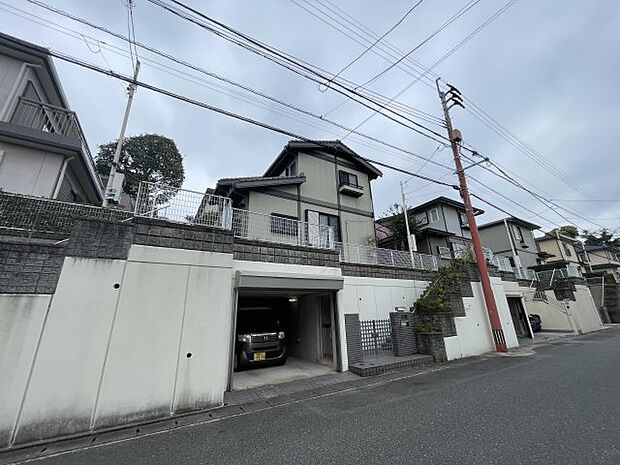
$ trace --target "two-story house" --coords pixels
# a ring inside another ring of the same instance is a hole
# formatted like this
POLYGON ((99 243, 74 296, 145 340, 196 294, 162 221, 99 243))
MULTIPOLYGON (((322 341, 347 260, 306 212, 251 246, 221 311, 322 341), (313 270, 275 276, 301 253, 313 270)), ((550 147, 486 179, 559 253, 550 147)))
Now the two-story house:
POLYGON ((539 255, 533 231, 538 230, 540 226, 516 217, 509 217, 478 226, 483 246, 491 250, 495 255, 509 258, 511 265, 518 268, 529 268, 534 267, 539 264, 539 255))
POLYGON ((73 202, 99 204, 102 199, 102 183, 97 173, 76 114, 70 110, 53 63, 46 49, 0 33, 0 189, 8 192, 73 202))
POLYGON ((568 265, 574 266, 578 268, 583 268, 575 247, 580 244, 577 239, 561 234, 557 231, 545 234, 545 235, 536 239, 537 246, 541 257, 540 264, 552 264, 561 267, 568 265))
POLYGON ((587 245, 579 243, 575 246, 579 259, 582 264, 583 270, 587 272, 603 272, 620 276, 620 250, 614 248, 606 245, 587 245))
MULTIPOLYGON (((312 225, 333 227, 333 241, 351 244, 376 245, 371 181, 382 175, 381 171, 339 141, 320 141, 314 142, 290 141, 272 163, 262 176, 219 179, 213 193, 232 198, 233 208, 252 212, 253 218, 244 220, 246 229, 249 221, 254 229, 258 229, 261 221, 267 225, 267 234, 288 235, 313 234, 312 225), (307 223, 312 230, 306 232, 298 232, 296 223, 286 220, 298 220, 307 223), (256 215, 265 215, 263 220, 256 215)), ((241 215, 235 215, 233 221, 241 215)))
MULTIPOLYGON (((415 233, 418 252, 426 254, 436 255, 445 258, 451 258, 470 246, 471 242, 471 235, 467 221, 464 203, 445 197, 441 196, 409 209, 415 216, 416 222, 419 230, 415 233)), ((389 218, 377 219, 377 230, 380 238, 379 247, 402 248, 402 244, 394 244, 389 229, 389 218)), ((478 208, 474 208, 475 215, 479 215, 485 212, 478 208)))

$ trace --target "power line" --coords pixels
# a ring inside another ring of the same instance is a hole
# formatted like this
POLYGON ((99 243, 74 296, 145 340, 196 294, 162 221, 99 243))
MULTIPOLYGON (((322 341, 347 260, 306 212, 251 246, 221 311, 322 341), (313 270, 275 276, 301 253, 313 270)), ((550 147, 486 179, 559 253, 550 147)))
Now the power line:
POLYGON ((551 200, 563 202, 583 202, 587 203, 606 202, 620 202, 620 199, 604 199, 606 200, 594 199, 591 200, 587 199, 551 199, 551 200))
POLYGON ((344 67, 329 80, 327 84, 328 85, 334 80, 371 50, 388 35, 393 31, 423 2, 423 0, 420 0, 412 6, 395 24, 361 53, 344 67))
MULTIPOLYGON (((208 24, 175 8, 160 0, 147 0, 150 2, 173 14, 198 26, 228 41, 279 65, 297 74, 320 84, 324 84, 330 78, 319 71, 317 67, 302 61, 278 49, 268 45, 240 32, 177 0, 170 0, 175 4, 208 22, 208 24)), ((331 89, 372 110, 376 110, 371 104, 388 111, 410 123, 416 127, 413 127, 394 117, 381 113, 385 117, 421 135, 437 142, 442 141, 448 141, 447 137, 389 108, 377 101, 338 81, 331 82, 340 88, 330 87, 331 89), (354 96, 370 102, 370 104, 355 98, 354 96)))
MULTIPOLYGON (((49 55, 64 61, 101 74, 110 76, 115 78, 146 89, 214 112, 247 123, 296 139, 311 143, 330 150, 339 150, 332 146, 285 129, 217 107, 206 103, 162 88, 133 78, 129 76, 110 70, 105 69, 93 64, 52 49, 46 49, 49 55)), ((370 163, 427 181, 457 189, 455 185, 414 173, 410 171, 383 162, 358 155, 358 157, 370 163)), ((7 37, 5 40, 18 44, 17 40, 7 37)))
POLYGON ((451 24, 476 5, 481 0, 472 0, 446 21, 437 29, 417 45, 393 63, 362 84, 362 88, 375 81, 395 67, 404 60, 427 43, 451 24))
MULTIPOLYGON (((390 99, 390 103, 410 89, 415 84, 425 77, 448 58, 462 47, 503 13, 514 4, 518 0, 511 0, 496 12, 462 40, 431 65, 424 73, 417 77, 409 83, 390 99)), ((354 128, 358 129, 375 116, 378 112, 374 112, 354 128)))
MULTIPOLYGON (((366 139, 394 150, 402 152, 424 161, 425 165, 429 163, 450 170, 450 167, 430 160, 416 153, 361 132, 352 129, 335 121, 323 117, 285 101, 256 90, 250 87, 212 72, 193 64, 186 62, 152 47, 139 42, 134 42, 138 47, 211 77, 242 89, 246 91, 291 109, 304 115, 317 119, 323 123, 327 123, 366 139)), ((78 17, 44 4, 35 0, 28 0, 48 10, 99 30, 125 41, 130 41, 127 37, 78 17)), ((167 72, 158 67, 159 66, 175 71, 172 74, 182 79, 189 80, 175 73, 180 73, 191 78, 189 81, 201 85, 192 79, 199 79, 184 72, 177 70, 159 62, 143 57, 143 61, 156 64, 155 68, 167 72)), ((52 22, 59 27, 89 39, 100 45, 105 44, 110 47, 120 50, 119 48, 94 38, 86 36, 78 32, 52 22)), ((11 6, 13 8, 35 18, 44 19, 30 13, 11 6)), ((223 87, 211 83, 206 86, 215 91, 211 86, 223 87)), ((243 97, 235 97, 243 100, 248 103, 252 103, 243 97)), ((44 26, 52 27, 44 23, 39 23, 44 26)), ((3 1, 0 4, 8 6, 3 1)), ((112 52, 122 54, 117 51, 112 50, 112 52)), ((207 81, 200 80, 203 84, 207 81)), ((227 95, 231 95, 223 91, 227 95)))
MULTIPOLYGON (((376 37, 376 34, 374 33, 367 27, 340 8, 327 0, 326 1, 332 5, 333 5, 335 9, 329 7, 319 0, 319 4, 320 3, 325 6, 340 17, 346 21, 372 38, 372 37, 376 37), (334 9, 340 10, 339 11, 345 14, 347 17, 353 19, 351 21, 334 9)), ((432 72, 433 66, 429 68, 424 67, 423 65, 416 61, 411 59, 410 61, 417 66, 423 69, 424 73, 418 76, 411 84, 424 79, 427 74, 431 74, 437 76, 436 74, 432 72)), ((511 6, 514 2, 510 2, 496 12, 492 17, 480 26, 477 30, 478 31, 500 14, 504 12, 507 8, 511 6)), ((472 103, 473 110, 470 110, 469 105, 467 109, 471 114, 479 119, 485 124, 497 132, 497 130, 482 118, 476 114, 475 109, 478 108, 470 99, 465 98, 472 103)), ((577 181, 573 179, 573 184, 568 183, 571 187, 580 185, 577 181)), ((399 51, 388 42, 384 44, 394 50, 399 51)), ((586 221, 591 222, 591 220, 579 215, 579 217, 586 220, 586 221)), ((548 166, 544 167, 552 171, 553 169, 548 166)), ((524 149, 517 145, 516 147, 522 150, 524 149)), ((426 85, 431 85, 425 81, 423 81, 426 85)), ((377 113, 373 113, 370 117, 372 117, 377 113)), ((329 111, 327 114, 334 110, 335 108, 329 111)), ((394 99, 398 97, 398 93, 394 98, 394 99)), ((463 42, 456 47, 457 49, 463 42)), ((400 93, 400 94, 406 90, 406 88, 400 93)), ((507 139, 509 142, 513 142, 511 140, 507 139)), ((558 209, 563 207, 557 206, 558 209)), ((350 27, 349 29, 351 32, 352 30, 350 27)), ((475 30, 473 34, 477 33, 475 30)), ((343 104, 340 104, 337 108, 343 104)), ((355 128, 359 128, 359 124, 358 126, 355 128)), ((551 208, 549 205, 547 208, 551 208)), ((578 215, 574 213, 569 211, 571 213, 578 215)))
MULTIPOLYGON (((352 16, 328 0, 324 0, 333 6, 333 8, 329 7, 323 1, 318 0, 319 3, 325 6, 345 21, 372 38, 376 37, 376 33, 362 23, 357 20, 352 16)), ((483 116, 479 116, 476 109, 483 111, 470 99, 465 96, 465 100, 471 104, 465 109, 499 135, 503 137, 518 149, 524 151, 523 147, 517 144, 512 140, 501 133, 489 122, 483 116)), ((423 70, 423 74, 417 76, 416 80, 412 81, 412 85, 419 80, 430 87, 430 83, 424 80, 425 76, 428 74, 438 77, 432 70, 433 67, 429 68, 410 58, 407 61, 423 70)), ((404 53, 387 41, 383 44, 391 50, 401 54, 404 53)), ((579 182, 573 178, 570 180, 564 180, 570 187, 581 186, 579 182)), ((553 172, 553 168, 548 166, 542 166, 553 174, 558 175, 558 172, 553 172)), ((328 114, 341 106, 344 102, 326 113, 328 114)), ((498 124, 495 120, 485 113, 486 117, 498 124)), ((583 188, 576 188, 583 193, 583 188)), ((389 51, 388 55, 393 56, 389 51)), ((373 113, 371 117, 377 114, 373 113)), ((414 70, 410 66, 409 69, 414 70)), ((353 29, 349 28, 350 32, 353 29)), ((506 129, 502 127, 503 131, 506 129)))

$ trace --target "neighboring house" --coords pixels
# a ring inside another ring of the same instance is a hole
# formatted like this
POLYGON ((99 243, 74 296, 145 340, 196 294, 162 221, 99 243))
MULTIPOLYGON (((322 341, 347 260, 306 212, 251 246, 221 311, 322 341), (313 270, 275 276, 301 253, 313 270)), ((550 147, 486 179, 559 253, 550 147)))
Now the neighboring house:
POLYGON ((586 272, 603 272, 613 274, 620 274, 620 250, 606 245, 593 245, 577 244, 576 248, 578 256, 582 264, 582 266, 586 272))
POLYGON ((98 204, 102 201, 102 186, 76 115, 69 107, 54 66, 47 50, 4 34, 0 34, 0 189, 9 192, 74 202, 98 204))
MULTIPOLYGON (((454 255, 469 247, 471 243, 471 235, 467 221, 465 208, 463 203, 441 196, 410 209, 415 215, 416 221, 421 228, 419 232, 415 234, 418 252, 428 254, 437 255, 443 258, 450 258, 454 255)), ((380 247, 396 248, 401 249, 403 245, 394 243, 392 236, 389 230, 389 218, 382 218, 377 221, 377 232, 380 247)), ((482 209, 474 208, 475 216, 484 213, 482 209)))
POLYGON ((549 233, 542 237, 536 238, 536 241, 540 255, 539 264, 553 264, 562 267, 566 265, 573 265, 581 268, 581 263, 577 254, 576 246, 580 244, 577 239, 561 234, 557 231, 553 233, 549 233))
POLYGON ((526 268, 534 267, 539 264, 539 255, 533 231, 539 229, 539 226, 516 217, 509 217, 485 224, 478 227, 483 246, 490 249, 494 255, 508 257, 513 267, 526 268))
POLYGON ((300 231, 288 229, 287 219, 300 220, 312 225, 321 225, 333 227, 335 241, 353 244, 376 245, 371 181, 382 175, 380 171, 339 141, 322 141, 312 142, 290 141, 262 176, 219 179, 213 193, 232 198, 233 208, 251 211, 255 214, 265 214, 271 225, 270 233, 282 235, 297 235, 300 231))

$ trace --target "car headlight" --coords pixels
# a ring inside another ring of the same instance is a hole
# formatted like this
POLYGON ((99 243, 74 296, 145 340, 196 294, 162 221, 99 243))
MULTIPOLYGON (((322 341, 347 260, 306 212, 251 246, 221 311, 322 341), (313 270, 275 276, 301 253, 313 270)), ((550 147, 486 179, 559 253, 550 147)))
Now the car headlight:
POLYGON ((278 334, 278 339, 281 340, 285 338, 285 333, 282 331, 281 330, 278 334))
POLYGON ((243 335, 238 335, 238 341, 241 342, 251 342, 251 335, 247 334, 243 335))

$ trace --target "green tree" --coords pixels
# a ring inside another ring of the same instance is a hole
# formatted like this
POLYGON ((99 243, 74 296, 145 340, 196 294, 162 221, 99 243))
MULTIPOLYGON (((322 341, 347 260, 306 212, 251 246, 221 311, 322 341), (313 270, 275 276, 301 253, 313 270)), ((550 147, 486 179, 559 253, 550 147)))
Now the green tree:
MULTIPOLYGON (((383 218, 382 223, 392 231, 395 242, 400 245, 407 247, 407 235, 405 218, 403 211, 402 206, 398 204, 394 204, 389 206, 387 210, 382 217, 383 218)), ((420 232, 422 225, 416 218, 415 215, 410 208, 407 213, 411 234, 416 234, 420 232)))
MULTIPOLYGON (((156 134, 144 134, 125 138, 123 145, 119 162, 118 171, 125 174, 124 191, 135 199, 140 181, 145 181, 165 184, 176 188, 180 188, 185 178, 182 157, 175 143, 172 139, 156 134)), ((96 168, 98 173, 105 176, 109 175, 110 167, 116 149, 117 141, 112 141, 100 146, 98 155, 96 159, 96 168)))
POLYGON ((567 225, 554 229, 550 232, 551 234, 555 235, 556 231, 560 233, 562 235, 573 238, 578 238, 579 236, 579 231, 577 227, 570 225, 567 225))
POLYGON ((603 228, 597 231, 592 231, 584 230, 582 236, 586 245, 607 245, 605 246, 620 248, 620 238, 615 236, 615 232, 609 230, 605 228, 603 228))

